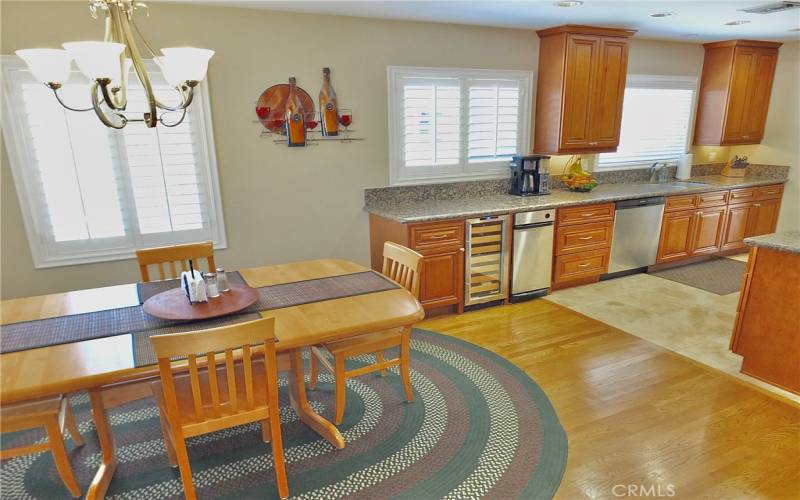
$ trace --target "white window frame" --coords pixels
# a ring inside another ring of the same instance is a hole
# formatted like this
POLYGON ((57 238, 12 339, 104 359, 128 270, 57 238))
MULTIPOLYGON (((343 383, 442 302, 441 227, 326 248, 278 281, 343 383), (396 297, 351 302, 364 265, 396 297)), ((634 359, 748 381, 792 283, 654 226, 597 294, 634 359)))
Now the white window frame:
MULTIPOLYGON (((637 88, 654 88, 659 89, 672 88, 676 89, 693 90, 692 100, 690 107, 689 125, 687 129, 687 135, 684 149, 684 153, 688 153, 691 149, 694 132, 696 110, 699 90, 697 77, 676 75, 662 75, 628 74, 626 80, 626 87, 633 86, 637 88)), ((600 163, 600 153, 595 158, 593 164, 593 171, 608 171, 641 169, 652 165, 653 160, 637 163, 600 163)), ((669 165, 677 165, 677 159, 664 159, 669 165)))
MULTIPOLYGON (((49 241, 47 225, 48 217, 34 201, 40 195, 34 185, 36 178, 26 166, 35 165, 36 161, 32 153, 33 149, 25 133, 27 129, 23 117, 22 96, 17 92, 18 87, 12 84, 15 77, 12 73, 27 70, 26 64, 17 56, 3 55, 0 59, 2 66, 3 101, 5 110, 1 126, 24 224, 35 269, 131 259, 135 257, 135 250, 140 248, 185 243, 197 240, 190 231, 149 235, 131 234, 118 238, 118 244, 99 249, 86 244, 82 249, 80 241, 68 245, 61 244, 57 251, 49 241), (62 248, 71 246, 70 251, 66 252, 62 248)), ((201 145, 196 154, 207 168, 198 170, 209 189, 208 206, 214 249, 227 249, 227 243, 222 206, 207 80, 207 78, 196 87, 192 106, 198 106, 202 111, 196 115, 201 145)), ((149 60, 144 63, 150 73, 159 71, 154 62, 149 60)), ((128 171, 124 168, 123 175, 127 177, 128 171)), ((123 158, 123 164, 127 165, 127 161, 123 158)))
POLYGON ((468 98, 463 78, 506 79, 521 80, 519 112, 521 116, 518 132, 519 155, 529 152, 531 133, 531 108, 533 89, 533 71, 505 70, 387 66, 388 99, 390 186, 504 178, 510 176, 508 161, 469 162, 465 154, 468 131, 468 98), (399 81, 405 77, 412 77, 460 79, 462 92, 461 123, 462 158, 459 164, 430 167, 405 167, 404 162, 402 131, 403 103, 399 81))

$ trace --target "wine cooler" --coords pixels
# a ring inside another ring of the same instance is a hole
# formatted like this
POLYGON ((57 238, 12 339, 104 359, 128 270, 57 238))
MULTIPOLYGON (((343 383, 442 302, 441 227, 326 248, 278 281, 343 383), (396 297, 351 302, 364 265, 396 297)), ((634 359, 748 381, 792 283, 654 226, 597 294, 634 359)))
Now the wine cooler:
POLYGON ((507 215, 498 215, 466 220, 465 297, 465 306, 505 299, 507 294, 508 272, 508 253, 507 249, 508 241, 507 215))

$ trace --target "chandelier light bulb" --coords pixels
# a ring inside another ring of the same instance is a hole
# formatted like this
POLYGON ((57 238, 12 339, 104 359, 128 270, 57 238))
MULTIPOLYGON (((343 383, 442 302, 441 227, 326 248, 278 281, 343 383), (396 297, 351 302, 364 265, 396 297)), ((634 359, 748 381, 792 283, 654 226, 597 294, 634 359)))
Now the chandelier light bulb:
POLYGON ((65 50, 57 49, 25 49, 14 52, 24 61, 35 78, 42 83, 62 83, 66 82, 70 74, 72 57, 65 50))
POLYGON ((210 58, 214 55, 214 51, 206 49, 189 47, 175 47, 171 48, 164 48, 160 50, 166 58, 164 61, 169 68, 165 73, 165 77, 172 86, 171 78, 177 78, 180 83, 187 81, 200 81, 205 78, 210 58), (169 77, 166 73, 170 73, 169 77))
POLYGON ((82 42, 70 42, 62 44, 67 51, 75 60, 78 67, 85 76, 91 80, 103 78, 112 79, 117 79, 120 72, 120 56, 127 46, 121 43, 111 42, 89 41, 82 42))

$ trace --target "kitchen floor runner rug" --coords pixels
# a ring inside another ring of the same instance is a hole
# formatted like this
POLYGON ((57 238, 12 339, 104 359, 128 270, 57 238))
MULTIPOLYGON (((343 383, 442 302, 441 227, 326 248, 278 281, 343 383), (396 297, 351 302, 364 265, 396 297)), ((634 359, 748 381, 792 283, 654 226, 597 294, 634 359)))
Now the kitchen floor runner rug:
MULTIPOLYGON (((141 305, 11 324, 0 327, 0 353, 4 353, 131 333, 152 332, 169 328, 174 333, 211 327, 219 323, 219 319, 185 322, 165 320, 148 315, 141 305)), ((399 287, 396 283, 373 271, 367 271, 342 275, 268 286, 259 288, 260 299, 253 305, 241 312, 239 321, 246 321, 249 313, 353 296, 395 289, 399 287)), ((228 323, 237 321, 235 315, 226 317, 228 323)))
POLYGON ((661 271, 649 273, 654 276, 696 288, 719 295, 726 295, 740 291, 747 264, 737 260, 726 258, 717 258, 707 261, 671 268, 661 271))
MULTIPOLYGON (((414 500, 456 498, 551 499, 559 485, 566 465, 568 445, 566 435, 548 398, 532 379, 509 361, 476 345, 430 331, 415 329, 412 338, 411 378, 415 393, 415 403, 405 403, 401 380, 394 368, 384 377, 371 374, 347 381, 347 408, 341 430, 348 445, 338 451, 299 421, 289 406, 286 382, 281 382, 281 423, 291 498, 320 499, 349 498, 396 498, 414 500)), ((200 498, 278 498, 270 446, 262 442, 258 425, 246 425, 190 439, 188 446, 194 481, 200 498)), ((177 470, 168 466, 156 407, 151 397, 109 411, 120 462, 108 491, 109 499, 182 499, 182 484, 177 470)), ((70 498, 60 481, 49 452, 5 460, 1 466, 2 498, 26 499, 70 498)), ((76 476, 84 493, 99 464, 99 449, 85 393, 71 397, 86 445, 75 449, 68 440, 68 449, 76 476)), ((328 418, 333 419, 334 391, 331 376, 322 374, 316 391, 308 392, 312 407, 328 418)), ((38 437, 31 431, 4 437, 4 447, 34 440, 38 437)), ((371 356, 348 360, 348 370, 375 360, 371 356)))

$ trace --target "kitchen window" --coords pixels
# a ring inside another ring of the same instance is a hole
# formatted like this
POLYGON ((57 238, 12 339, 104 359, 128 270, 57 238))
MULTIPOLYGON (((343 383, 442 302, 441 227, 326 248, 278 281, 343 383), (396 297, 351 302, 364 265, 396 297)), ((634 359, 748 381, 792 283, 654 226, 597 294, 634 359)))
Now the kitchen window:
MULTIPOLYGON (((143 123, 130 123, 121 130, 106 128, 92 111, 76 112, 66 110, 57 102, 50 89, 35 80, 18 57, 3 57, 3 81, 6 115, 3 120, 3 131, 34 263, 39 268, 132 258, 137 248, 212 240, 217 248, 225 248, 225 239, 206 82, 195 88, 195 98, 183 123, 173 128, 161 126, 149 130, 143 123)), ((75 70, 61 90, 65 102, 72 107, 90 107, 88 81, 75 70)), ((133 74, 129 81, 128 110, 130 114, 141 114, 146 108, 144 92, 133 74)), ((163 102, 173 103, 177 98, 154 67, 149 67, 155 92, 163 102)), ((167 116, 168 123, 178 117, 167 116)))
POLYGON ((388 67, 389 96, 390 181, 391 185, 488 178, 500 178, 508 176, 508 162, 513 155, 528 151, 530 132, 530 104, 532 72, 517 71, 388 67))
POLYGON ((676 161, 690 149, 690 137, 697 83, 696 77, 672 77, 641 75, 628 75, 624 97, 619 147, 615 153, 600 153, 596 170, 612 170, 648 166, 657 161, 676 161))

